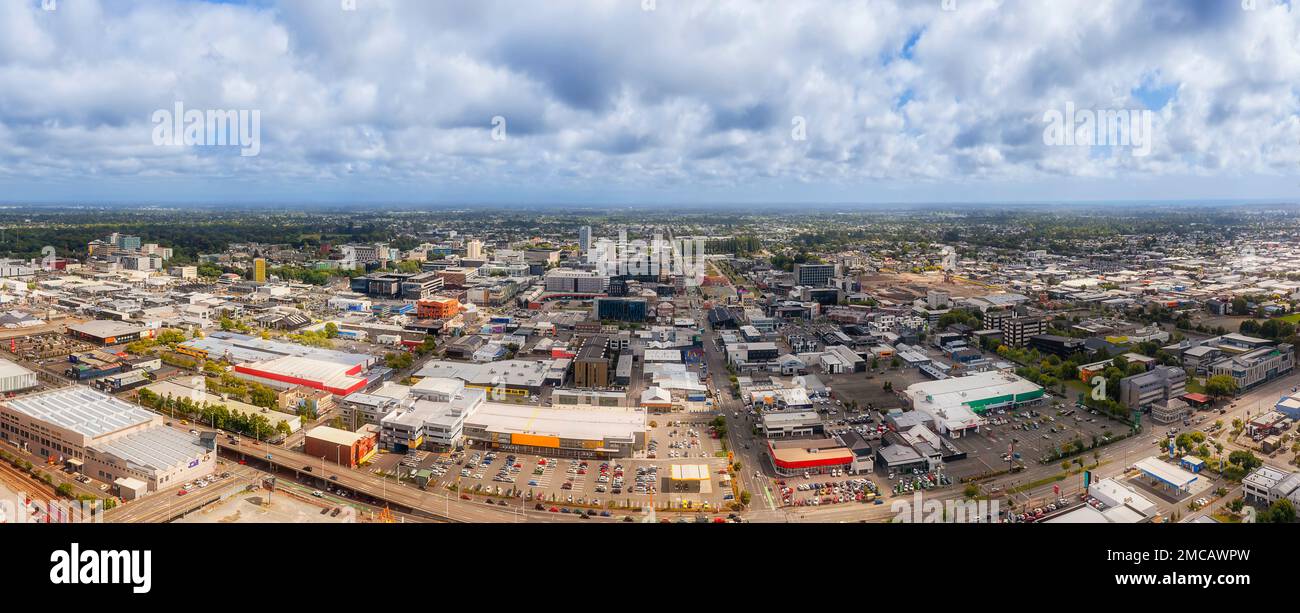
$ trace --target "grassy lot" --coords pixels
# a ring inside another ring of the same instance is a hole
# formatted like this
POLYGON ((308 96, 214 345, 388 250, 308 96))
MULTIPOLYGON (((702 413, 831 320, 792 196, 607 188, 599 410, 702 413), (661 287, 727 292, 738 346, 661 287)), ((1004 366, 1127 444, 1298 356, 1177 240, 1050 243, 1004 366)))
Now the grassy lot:
POLYGON ((1041 486, 1056 482, 1062 481, 1066 479, 1068 474, 1064 472, 1052 476, 1041 479, 1012 488, 1007 491, 1010 494, 1018 493, 1024 491, 1028 491, 1041 486))
POLYGON ((1300 313, 1293 313, 1276 319, 1293 324, 1300 324, 1300 313))

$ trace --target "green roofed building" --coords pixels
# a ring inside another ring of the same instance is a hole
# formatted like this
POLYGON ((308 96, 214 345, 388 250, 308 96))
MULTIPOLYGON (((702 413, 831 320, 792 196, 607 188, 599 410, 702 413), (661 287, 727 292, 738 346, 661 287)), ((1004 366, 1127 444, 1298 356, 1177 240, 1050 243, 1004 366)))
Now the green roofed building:
POLYGON ((991 410, 1004 409, 1042 402, 1044 395, 1043 388, 1011 373, 997 372, 984 372, 965 376, 918 383, 908 387, 905 394, 914 409, 930 416, 938 432, 958 436, 968 430, 976 430, 986 423, 985 416, 991 410))

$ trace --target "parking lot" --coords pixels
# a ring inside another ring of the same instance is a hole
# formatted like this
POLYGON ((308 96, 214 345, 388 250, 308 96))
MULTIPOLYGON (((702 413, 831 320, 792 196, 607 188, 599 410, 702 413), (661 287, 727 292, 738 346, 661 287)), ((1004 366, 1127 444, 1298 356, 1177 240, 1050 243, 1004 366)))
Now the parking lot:
POLYGON ((1004 469, 1008 466, 1007 454, 1012 440, 1016 439, 1015 450, 1024 464, 1031 465, 1041 461, 1066 445, 1081 443, 1086 448, 1109 437, 1127 432, 1127 427, 1095 412, 1070 406, 1040 405, 1013 410, 996 410, 987 415, 990 425, 980 428, 980 433, 968 432, 960 438, 950 439, 957 447, 968 454, 968 459, 950 463, 948 473, 955 478, 1004 469))
POLYGON ((708 468, 708 478, 697 486, 675 487, 669 478, 672 464, 684 464, 684 459, 619 459, 609 460, 560 458, 477 449, 468 449, 463 453, 433 460, 427 464, 434 473, 437 487, 453 486, 465 497, 510 497, 544 507, 580 506, 601 509, 640 509, 645 507, 719 510, 735 496, 729 487, 724 458, 692 458, 690 464, 705 464, 708 468))
POLYGON ((710 427, 712 416, 695 413, 674 413, 649 416, 645 448, 630 458, 603 460, 541 455, 472 446, 460 452, 440 453, 425 451, 377 454, 365 470, 414 482, 416 472, 427 469, 433 474, 426 489, 453 488, 465 499, 510 498, 512 503, 561 511, 567 507, 640 510, 648 506, 663 509, 720 511, 739 494, 732 489, 723 442, 710 427), (701 479, 679 482, 670 480, 673 465, 704 466, 701 479))
POLYGON ((672 413, 652 416, 648 421, 646 459, 703 460, 719 456, 723 452, 722 441, 711 436, 710 427, 713 416, 688 413, 672 413))
POLYGON ((837 473, 776 479, 774 489, 780 497, 781 504, 788 506, 824 506, 842 504, 883 504, 879 486, 868 475, 848 475, 837 473))

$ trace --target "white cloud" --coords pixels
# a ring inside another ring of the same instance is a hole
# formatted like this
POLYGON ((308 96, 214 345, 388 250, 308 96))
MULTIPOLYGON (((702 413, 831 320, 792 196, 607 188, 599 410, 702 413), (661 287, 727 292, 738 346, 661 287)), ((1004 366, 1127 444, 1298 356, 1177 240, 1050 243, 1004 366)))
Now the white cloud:
POLYGON ((150 178, 163 176, 200 185, 236 177, 258 190, 319 200, 359 179, 393 186, 375 198, 437 198, 440 193, 553 197, 601 190, 684 197, 775 187, 786 197, 870 198, 862 186, 951 186, 954 197, 969 198, 971 181, 990 187, 1071 177, 1160 179, 1193 176, 1294 175, 1300 160, 1299 29, 1291 7, 1262 0, 1257 11, 1241 11, 1234 2, 1090 0, 1017 1, 959 0, 957 11, 941 11, 937 1, 657 1, 655 11, 641 11, 639 0, 555 1, 526 8, 512 1, 358 0, 358 11, 341 11, 335 1, 296 0, 247 6, 179 0, 130 3, 113 0, 77 0, 46 13, 37 2, 0 2, 0 183, 11 193, 41 197, 44 185, 115 177, 134 194, 150 194, 150 178), (1042 145, 1043 112, 1071 102, 1081 108, 1136 108, 1158 101, 1152 155, 1042 145), (261 155, 151 147, 149 115, 180 100, 189 108, 250 108, 262 111, 261 155), (507 118, 508 140, 490 140, 491 117, 507 118), (791 118, 806 118, 808 140, 791 139, 791 118))

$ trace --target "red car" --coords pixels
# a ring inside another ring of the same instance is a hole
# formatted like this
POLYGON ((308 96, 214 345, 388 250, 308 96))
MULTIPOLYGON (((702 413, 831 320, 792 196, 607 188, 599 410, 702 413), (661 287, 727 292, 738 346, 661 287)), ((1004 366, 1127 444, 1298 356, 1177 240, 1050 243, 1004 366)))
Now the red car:
POLYGON ((559 509, 556 507, 550 507, 548 512, 557 513, 559 512, 559 509))
POLYGON ((186 495, 188 493, 187 490, 183 489, 179 490, 177 495, 180 496, 186 495))

